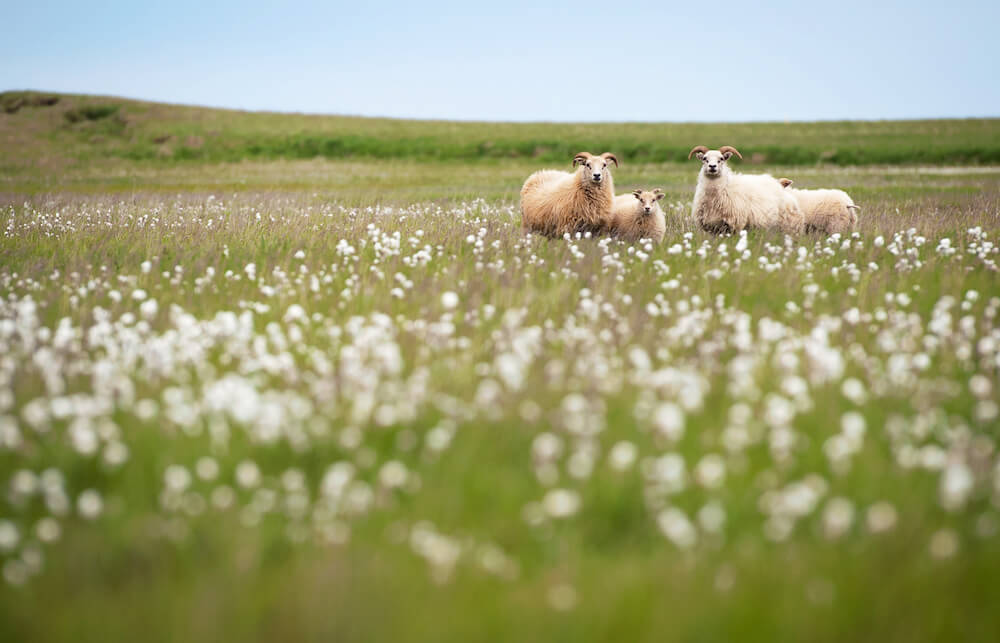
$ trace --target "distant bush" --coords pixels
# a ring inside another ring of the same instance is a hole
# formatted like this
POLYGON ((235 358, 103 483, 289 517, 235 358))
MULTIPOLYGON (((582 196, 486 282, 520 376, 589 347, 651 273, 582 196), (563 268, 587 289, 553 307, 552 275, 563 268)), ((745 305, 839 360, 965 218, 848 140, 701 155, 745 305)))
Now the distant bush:
POLYGON ((67 121, 74 123, 80 122, 85 120, 94 121, 106 118, 118 112, 120 105, 91 105, 83 106, 68 110, 64 115, 67 121))
POLYGON ((0 107, 4 112, 12 114, 17 112, 23 107, 34 107, 51 106, 59 102, 59 96, 36 94, 28 92, 5 92, 0 95, 0 107))

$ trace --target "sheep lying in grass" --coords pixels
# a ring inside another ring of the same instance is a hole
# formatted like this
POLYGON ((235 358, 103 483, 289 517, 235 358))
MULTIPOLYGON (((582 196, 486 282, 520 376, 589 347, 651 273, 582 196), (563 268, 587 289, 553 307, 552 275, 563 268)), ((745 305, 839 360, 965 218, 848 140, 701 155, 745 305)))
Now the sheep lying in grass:
POLYGON ((597 157, 585 151, 573 157, 573 166, 580 166, 572 173, 555 170, 543 170, 533 173, 525 182, 520 193, 520 205, 522 217, 522 227, 525 232, 535 232, 551 237, 562 237, 565 233, 574 234, 578 232, 600 234, 608 229, 612 204, 614 199, 614 186, 609 163, 619 166, 615 154, 605 153, 597 157))
POLYGON ((650 239, 658 243, 662 241, 665 231, 665 216, 658 202, 664 195, 663 191, 658 188, 652 191, 636 190, 630 194, 616 196, 612 208, 610 230, 610 235, 629 241, 637 241, 641 239, 650 239))
MULTIPOLYGON (((846 192, 838 189, 800 189, 792 188, 788 191, 795 197, 803 213, 806 232, 818 232, 826 234, 845 233, 851 230, 857 222, 857 213, 860 209, 846 192)), ((779 181, 783 187, 787 188, 792 185, 793 181, 782 177, 779 181)))
POLYGON ((693 215, 702 229, 716 234, 733 233, 750 228, 778 229, 789 234, 801 234, 804 229, 804 219, 797 201, 776 179, 769 175, 753 175, 731 172, 726 163, 734 154, 742 159, 740 153, 732 146, 724 146, 718 150, 709 150, 704 146, 696 146, 691 151, 688 158, 695 154, 702 163, 693 204, 693 215))

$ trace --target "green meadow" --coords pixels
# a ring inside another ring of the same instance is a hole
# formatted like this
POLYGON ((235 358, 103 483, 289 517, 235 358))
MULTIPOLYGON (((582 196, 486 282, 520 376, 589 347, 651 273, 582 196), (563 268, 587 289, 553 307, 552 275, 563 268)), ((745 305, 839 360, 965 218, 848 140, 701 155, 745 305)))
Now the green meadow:
POLYGON ((990 641, 1000 636, 1000 324, 1000 120, 712 124, 464 123, 240 112, 98 97, 10 92, 0 95, 0 633, 3 641, 499 641, 990 641), (852 235, 790 238, 766 231, 719 239, 698 230, 689 219, 698 164, 684 160, 696 144, 736 146, 746 159, 734 169, 791 177, 799 187, 841 187, 863 208, 852 235), (663 244, 585 238, 552 240, 522 235, 517 200, 523 178, 541 167, 565 168, 579 150, 617 153, 616 189, 663 187, 667 230, 663 244))

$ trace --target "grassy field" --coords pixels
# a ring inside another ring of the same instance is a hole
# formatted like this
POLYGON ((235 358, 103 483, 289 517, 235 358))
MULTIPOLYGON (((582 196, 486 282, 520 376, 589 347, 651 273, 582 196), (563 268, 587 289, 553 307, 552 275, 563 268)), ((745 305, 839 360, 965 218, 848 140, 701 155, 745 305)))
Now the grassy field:
POLYGON ((1000 406, 999 169, 979 164, 996 161, 998 121, 760 125, 477 125, 238 113, 67 96, 48 106, 3 96, 0 207, 0 636, 5 641, 213 640, 598 641, 987 641, 1000 637, 1000 406), (739 146, 752 170, 791 176, 798 185, 846 188, 862 208, 858 230, 850 237, 708 237, 688 221, 697 165, 672 160, 700 142, 739 146), (516 199, 521 180, 540 166, 568 166, 570 159, 532 151, 538 143, 620 153, 617 187, 664 187, 669 230, 661 246, 589 239, 555 241, 521 236, 516 199), (350 135, 373 144, 331 154, 295 146, 350 135), (486 139, 517 154, 465 154, 486 139), (905 166, 887 165, 906 149, 921 151, 905 166), (774 155, 786 140, 801 156, 774 155))

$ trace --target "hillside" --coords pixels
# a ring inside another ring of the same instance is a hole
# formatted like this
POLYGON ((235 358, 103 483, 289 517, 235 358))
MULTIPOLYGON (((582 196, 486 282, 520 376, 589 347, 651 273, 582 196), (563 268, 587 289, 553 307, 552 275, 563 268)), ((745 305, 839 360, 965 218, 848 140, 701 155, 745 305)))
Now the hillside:
POLYGON ((171 162, 332 158, 469 160, 520 159, 561 163, 581 149, 612 150, 630 162, 655 163, 684 161, 690 146, 732 144, 747 152, 747 162, 758 164, 798 165, 937 164, 1000 164, 1000 119, 851 122, 711 124, 694 123, 491 123, 428 121, 255 112, 172 105, 116 98, 29 92, 0 93, 0 172, 31 171, 44 173, 96 160, 171 162))

